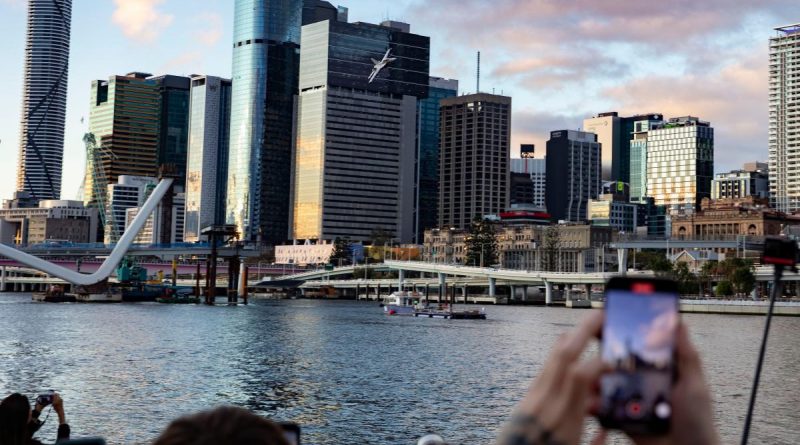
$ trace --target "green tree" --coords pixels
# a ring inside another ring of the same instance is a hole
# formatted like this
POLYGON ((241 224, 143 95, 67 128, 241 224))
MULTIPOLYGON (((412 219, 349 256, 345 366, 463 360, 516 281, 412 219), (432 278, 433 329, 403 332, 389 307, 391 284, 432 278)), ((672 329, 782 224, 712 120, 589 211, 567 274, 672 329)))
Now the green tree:
POLYGON ((561 235, 559 225, 550 225, 545 230, 543 238, 543 267, 545 271, 557 271, 558 267, 558 254, 561 242, 561 235))
POLYGON ((491 222, 477 216, 471 222, 469 231, 465 238, 465 248, 466 252, 464 264, 483 267, 497 263, 497 259, 498 247, 494 227, 491 222))
POLYGON ((689 270, 687 263, 683 262, 679 262, 675 264, 673 274, 678 285, 679 293, 684 294, 693 294, 699 291, 699 285, 697 277, 689 270))
POLYGON ((736 293, 740 295, 746 295, 751 293, 755 287, 756 279, 750 267, 739 267, 733 271, 730 277, 730 281, 736 293))
POLYGON ((729 296, 733 295, 733 288, 730 281, 725 280, 721 280, 715 288, 715 294, 718 296, 729 296))
POLYGON ((666 256, 664 252, 660 250, 643 250, 636 254, 636 267, 640 270, 650 270, 657 273, 668 273, 673 271, 673 264, 666 256))
POLYGON ((342 238, 336 237, 334 241, 333 247, 333 251, 328 262, 335 265, 346 264, 350 264, 352 261, 352 256, 350 250, 350 242, 348 238, 342 238))

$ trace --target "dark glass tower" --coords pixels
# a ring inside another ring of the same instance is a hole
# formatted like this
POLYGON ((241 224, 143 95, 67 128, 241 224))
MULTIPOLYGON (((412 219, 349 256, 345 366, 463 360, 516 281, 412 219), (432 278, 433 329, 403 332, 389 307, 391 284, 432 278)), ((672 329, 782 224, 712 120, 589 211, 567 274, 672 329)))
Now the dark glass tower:
POLYGON ((439 117, 440 99, 457 96, 458 81, 431 76, 428 97, 419 101, 419 122, 418 183, 418 191, 416 229, 416 243, 422 243, 424 230, 437 226, 438 216, 439 176, 439 117))
POLYGON ((160 102, 159 136, 157 158, 158 168, 176 179, 175 185, 185 185, 189 126, 190 78, 181 76, 164 75, 151 78, 157 81, 159 86, 160 102))
POLYGON ((28 192, 35 201, 46 199, 59 199, 61 188, 68 71, 71 18, 71 0, 29 0, 28 5, 28 22, 25 60, 20 147, 16 190, 28 192))

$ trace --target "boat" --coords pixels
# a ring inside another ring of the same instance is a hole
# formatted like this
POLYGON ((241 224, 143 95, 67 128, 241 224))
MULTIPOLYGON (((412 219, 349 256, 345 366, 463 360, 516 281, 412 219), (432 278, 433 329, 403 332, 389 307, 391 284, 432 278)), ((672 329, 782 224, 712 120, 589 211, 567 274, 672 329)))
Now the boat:
POLYGON ((33 301, 47 302, 51 303, 74 302, 76 301, 76 296, 65 293, 62 285, 54 284, 49 286, 45 292, 37 292, 33 293, 32 298, 33 301))
POLYGON ((420 294, 418 292, 406 291, 396 291, 384 298, 382 304, 384 313, 387 315, 399 315, 410 316, 414 315, 415 307, 420 298, 420 294))
POLYGON ((141 284, 134 286, 127 286, 122 288, 122 298, 124 302, 153 302, 164 293, 162 286, 141 284))
POLYGON ((117 288, 110 287, 106 290, 101 292, 80 292, 76 293, 76 302, 95 303, 117 303, 122 302, 122 292, 117 288))
POLYGON ((157 303, 170 304, 196 304, 200 303, 201 299, 192 294, 193 288, 167 286, 164 290, 163 296, 156 298, 157 303))
POLYGON ((486 319, 486 314, 484 309, 476 310, 451 310, 445 307, 440 308, 438 307, 416 307, 413 314, 414 317, 451 319, 486 319))

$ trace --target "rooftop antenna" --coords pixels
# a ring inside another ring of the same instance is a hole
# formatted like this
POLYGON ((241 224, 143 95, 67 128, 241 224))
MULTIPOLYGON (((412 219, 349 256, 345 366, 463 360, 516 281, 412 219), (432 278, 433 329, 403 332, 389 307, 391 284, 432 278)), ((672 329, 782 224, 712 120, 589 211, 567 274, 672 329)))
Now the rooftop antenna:
POLYGON ((476 93, 480 93, 480 51, 478 51, 477 54, 477 61, 476 80, 476 93))

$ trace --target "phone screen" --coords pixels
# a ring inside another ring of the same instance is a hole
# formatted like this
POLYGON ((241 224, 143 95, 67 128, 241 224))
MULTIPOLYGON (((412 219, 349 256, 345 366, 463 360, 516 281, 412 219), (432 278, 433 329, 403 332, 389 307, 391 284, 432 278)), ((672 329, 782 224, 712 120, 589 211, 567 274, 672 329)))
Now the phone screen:
POLYGON ((672 411, 670 397, 674 365, 675 334, 678 322, 678 295, 673 293, 655 291, 652 284, 645 282, 638 291, 635 283, 631 286, 632 290, 612 288, 606 291, 606 316, 602 340, 602 359, 612 370, 601 377, 601 421, 608 426, 638 433, 662 433, 668 430, 672 411))

